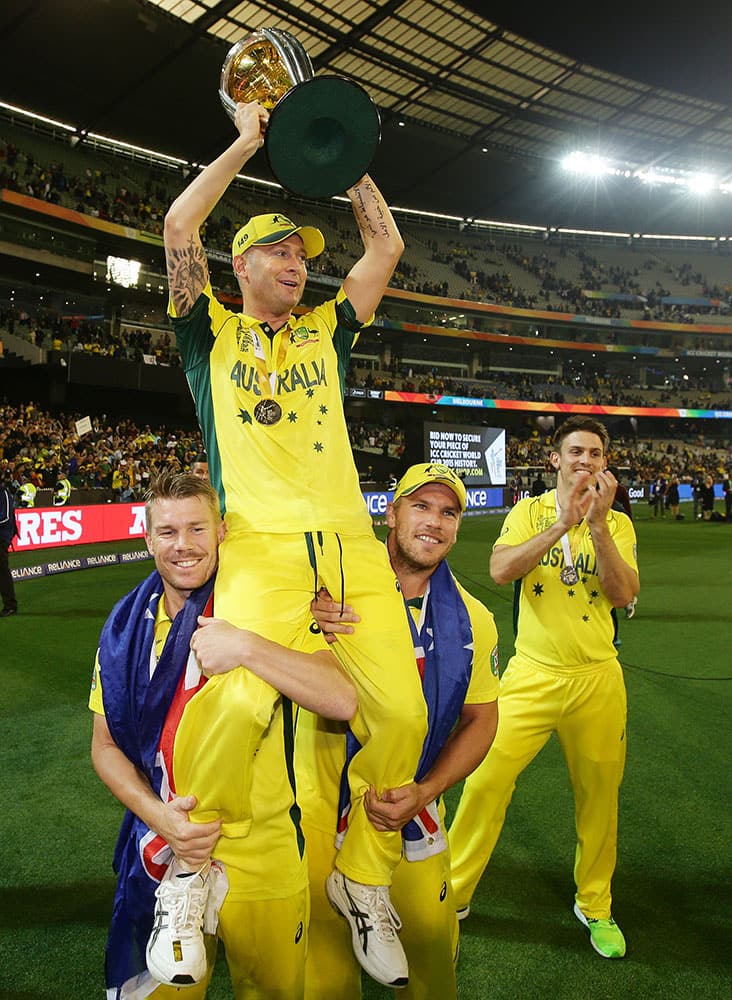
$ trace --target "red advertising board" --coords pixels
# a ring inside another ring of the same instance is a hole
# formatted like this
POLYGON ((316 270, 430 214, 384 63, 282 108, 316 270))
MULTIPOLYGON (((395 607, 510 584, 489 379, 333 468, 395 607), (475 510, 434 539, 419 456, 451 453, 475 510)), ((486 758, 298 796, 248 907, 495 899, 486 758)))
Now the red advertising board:
POLYGON ((14 541, 14 550, 20 552, 69 545, 136 539, 144 537, 144 503, 115 504, 42 508, 16 508, 18 535, 14 541))

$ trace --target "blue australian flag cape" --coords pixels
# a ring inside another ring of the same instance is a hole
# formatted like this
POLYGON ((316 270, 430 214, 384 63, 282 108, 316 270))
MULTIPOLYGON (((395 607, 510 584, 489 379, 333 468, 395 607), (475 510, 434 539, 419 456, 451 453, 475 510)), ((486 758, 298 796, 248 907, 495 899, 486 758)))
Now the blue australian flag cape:
MULTIPOLYGON (((432 574, 423 600, 421 617, 417 625, 407 605, 407 616, 412 634, 417 664, 422 680, 423 691, 428 710, 428 728, 415 778, 420 781, 433 766, 460 716, 472 674, 474 644, 470 617, 447 564, 444 560, 432 574)), ((403 850, 407 860, 418 860, 443 850, 446 844, 439 820, 436 803, 432 803, 402 829, 403 850)), ((349 729, 347 735, 346 763, 341 778, 339 802, 338 837, 344 836, 351 804, 347 772, 350 761, 362 746, 349 729)))
MULTIPOLYGON (((99 650, 99 660, 105 716, 112 738, 129 760, 148 778, 154 791, 166 798, 162 786, 165 772, 156 764, 162 729, 181 676, 189 658, 191 637, 212 593, 213 579, 192 593, 173 623, 151 679, 150 667, 154 641, 154 627, 158 603, 163 591, 163 582, 156 570, 115 605, 102 631, 99 650)), ((154 908, 154 893, 160 878, 143 862, 143 848, 154 836, 146 825, 128 809, 124 815, 112 864, 118 877, 106 954, 107 997, 119 997, 122 986, 146 974, 145 948, 152 928, 154 908)))

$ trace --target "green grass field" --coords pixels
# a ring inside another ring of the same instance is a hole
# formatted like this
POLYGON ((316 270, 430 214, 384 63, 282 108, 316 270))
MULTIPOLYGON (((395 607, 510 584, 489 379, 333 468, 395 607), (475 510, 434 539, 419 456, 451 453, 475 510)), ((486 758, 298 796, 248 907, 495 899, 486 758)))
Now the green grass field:
MULTIPOLYGON (((466 1000, 545 998, 579 1000, 727 998, 730 994, 730 843, 729 839, 732 525, 648 520, 647 508, 636 507, 642 589, 636 618, 619 626, 629 699, 628 762, 621 797, 619 862, 614 884, 614 912, 628 939, 628 956, 623 962, 605 962, 591 951, 586 932, 572 916, 574 833, 571 794, 563 760, 553 740, 521 778, 499 843, 462 930, 458 993, 466 1000)), ((3 682, 0 784, 3 806, 2 861, 0 868, 0 1000, 85 1000, 103 996, 103 951, 113 891, 111 856, 122 811, 94 775, 89 759, 90 720, 86 702, 97 637, 112 603, 151 569, 145 563, 96 569, 19 583, 20 615, 0 622, 3 682)), ((451 562, 458 577, 496 614, 504 665, 511 652, 511 587, 497 588, 488 577, 488 555, 502 518, 489 516, 466 519, 451 562)), ((209 999, 231 998, 224 963, 220 959, 209 999)), ((363 993, 370 1000, 390 994, 368 982, 363 993)), ((16 563, 62 557, 59 549, 42 557, 16 557, 16 563)))

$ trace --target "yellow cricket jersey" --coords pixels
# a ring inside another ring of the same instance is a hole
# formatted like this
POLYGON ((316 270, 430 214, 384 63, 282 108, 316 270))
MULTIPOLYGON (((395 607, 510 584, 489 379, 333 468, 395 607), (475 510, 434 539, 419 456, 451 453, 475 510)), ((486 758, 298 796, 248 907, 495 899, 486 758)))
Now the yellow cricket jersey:
MULTIPOLYGON (((595 551, 588 524, 584 520, 567 533, 573 563, 579 577, 578 583, 567 586, 559 578, 565 562, 561 541, 557 541, 543 557, 537 566, 515 583, 518 605, 516 652, 540 664, 559 669, 588 666, 615 658, 614 625, 611 615, 612 605, 600 587, 595 551)), ((557 523, 556 489, 535 497, 523 498, 508 514, 495 545, 519 545, 557 523)), ((626 514, 611 509, 607 515, 608 528, 622 559, 637 572, 636 537, 632 523, 626 514)))
POLYGON ((211 480, 219 493, 230 530, 294 533, 323 530, 353 535, 371 531, 371 520, 362 497, 344 417, 342 396, 351 349, 361 327, 342 288, 336 297, 304 315, 292 318, 274 336, 268 325, 246 315, 230 312, 215 298, 209 283, 187 317, 176 317, 171 303, 169 308, 189 385, 192 391, 208 457, 211 480))
MULTIPOLYGON (((164 602, 161 597, 158 602, 154 626, 155 658, 152 668, 154 671, 154 665, 160 657, 173 622, 168 616, 165 610, 164 602)), ((97 649, 91 684, 88 706, 90 710, 100 715, 105 715, 103 700, 103 691, 98 649, 97 649)))
POLYGON ((482 603, 466 590, 455 580, 457 588, 465 604, 472 627, 474 652, 472 673, 464 704, 480 704, 494 701, 498 698, 499 686, 499 662, 498 635, 493 615, 482 603))
MULTIPOLYGON (((295 756, 298 796, 305 824, 333 834, 336 828, 338 795, 341 774, 345 761, 345 740, 346 724, 326 720, 300 708, 297 719, 295 756)), ((498 649, 498 637, 493 615, 482 604, 455 581, 466 606, 472 627, 474 651, 472 672, 464 704, 478 704, 495 701, 499 693, 498 649)), ((415 601, 408 609, 418 623, 420 609, 415 601)))

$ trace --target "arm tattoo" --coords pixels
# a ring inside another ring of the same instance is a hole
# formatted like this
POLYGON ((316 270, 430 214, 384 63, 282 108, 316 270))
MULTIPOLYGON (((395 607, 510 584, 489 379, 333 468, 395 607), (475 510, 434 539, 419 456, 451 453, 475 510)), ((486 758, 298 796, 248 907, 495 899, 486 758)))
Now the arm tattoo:
POLYGON ((389 227, 385 219, 382 202, 372 183, 368 181, 355 189, 355 200, 353 208, 357 223, 364 239, 372 240, 379 238, 390 239, 389 227))
POLYGON ((180 317, 188 314, 208 281, 208 269, 206 256, 202 246, 198 240, 191 236, 186 247, 166 247, 166 262, 170 291, 176 313, 180 317))

